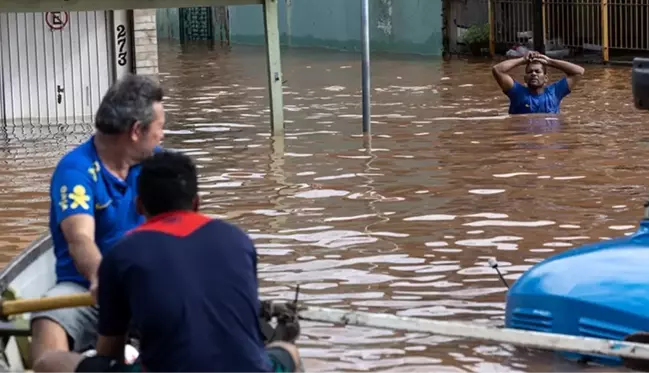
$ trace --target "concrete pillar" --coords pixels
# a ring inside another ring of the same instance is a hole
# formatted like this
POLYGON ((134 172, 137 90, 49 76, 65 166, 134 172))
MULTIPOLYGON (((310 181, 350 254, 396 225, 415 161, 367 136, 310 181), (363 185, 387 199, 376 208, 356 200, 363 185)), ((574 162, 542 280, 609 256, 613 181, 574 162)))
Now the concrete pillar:
POLYGON ((135 68, 135 73, 149 76, 155 79, 158 79, 158 57, 157 40, 156 17, 156 9, 135 9, 133 12, 134 38, 135 68))
POLYGON ((263 7, 264 23, 266 46, 267 68, 270 104, 270 118, 271 130, 273 135, 284 135, 283 93, 283 81, 281 67, 281 58, 279 28, 278 13, 278 0, 264 0, 263 7))

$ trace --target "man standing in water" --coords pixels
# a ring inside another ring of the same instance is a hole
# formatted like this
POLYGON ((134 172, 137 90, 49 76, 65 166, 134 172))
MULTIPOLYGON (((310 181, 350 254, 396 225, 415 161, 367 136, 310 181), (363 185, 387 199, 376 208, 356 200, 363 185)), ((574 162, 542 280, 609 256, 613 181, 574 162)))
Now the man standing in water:
POLYGON ((509 114, 550 113, 559 114, 561 100, 570 93, 584 73, 584 68, 570 62, 553 59, 537 52, 529 52, 526 56, 508 60, 499 63, 492 68, 493 75, 502 90, 510 98, 509 114), (513 68, 526 64, 524 78, 526 85, 522 85, 511 77, 509 73, 513 68), (549 85, 548 84, 547 66, 561 70, 566 76, 559 80, 549 85))
MULTIPOLYGON (((52 175, 50 187, 50 227, 56 259, 56 284, 44 296, 59 296, 90 291, 94 294, 98 285, 97 272, 103 255, 128 231, 144 222, 144 217, 137 212, 135 204, 136 184, 140 169, 139 162, 151 155, 163 139, 164 111, 162 103, 163 91, 156 83, 142 76, 128 75, 113 85, 104 96, 95 116, 96 133, 88 140, 69 152, 59 161, 52 175)), ((41 358, 49 351, 83 351, 95 346, 97 335, 98 311, 96 307, 81 307, 54 310, 32 314, 32 329, 31 358, 34 371, 48 371, 57 369, 41 358)))

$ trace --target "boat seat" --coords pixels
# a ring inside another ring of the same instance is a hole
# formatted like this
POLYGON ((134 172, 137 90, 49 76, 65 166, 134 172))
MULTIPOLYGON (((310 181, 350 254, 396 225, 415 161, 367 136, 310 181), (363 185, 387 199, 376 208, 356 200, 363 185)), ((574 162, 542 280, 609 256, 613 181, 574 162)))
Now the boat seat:
POLYGON ((31 336, 31 328, 27 325, 21 325, 17 323, 13 322, 4 321, 0 321, 0 337, 15 336, 31 336))

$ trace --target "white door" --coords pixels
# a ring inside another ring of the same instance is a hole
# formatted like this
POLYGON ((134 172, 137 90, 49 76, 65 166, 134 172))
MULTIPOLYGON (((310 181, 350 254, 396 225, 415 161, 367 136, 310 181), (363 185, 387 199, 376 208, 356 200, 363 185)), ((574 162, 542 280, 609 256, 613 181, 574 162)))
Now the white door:
POLYGON ((2 71, 2 91, 6 123, 61 124, 91 123, 101 99, 112 81, 112 44, 109 38, 110 29, 107 25, 107 13, 103 11, 82 12, 14 13, 0 13, 0 67, 2 71))

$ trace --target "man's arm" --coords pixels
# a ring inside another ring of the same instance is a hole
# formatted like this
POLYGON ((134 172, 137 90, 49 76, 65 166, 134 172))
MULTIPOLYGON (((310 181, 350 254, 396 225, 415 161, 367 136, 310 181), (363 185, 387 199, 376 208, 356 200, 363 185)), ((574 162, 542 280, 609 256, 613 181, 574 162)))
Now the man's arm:
POLYGON ((68 244, 68 249, 78 271, 87 279, 92 283, 95 283, 97 279, 97 271, 102 257, 99 249, 94 241, 95 227, 95 221, 93 216, 86 214, 77 214, 68 217, 63 220, 60 225, 63 233, 68 244))
POLYGON ((497 64, 492 67, 492 73, 495 79, 501 88, 504 93, 511 89, 514 85, 514 79, 509 75, 509 71, 513 69, 518 66, 525 64, 527 61, 527 57, 520 57, 503 61, 497 64))
POLYGON ((120 248, 123 243, 118 243, 104 258, 99 266, 98 275, 98 285, 97 304, 99 309, 98 336, 97 346, 96 350, 98 355, 114 358, 123 361, 124 357, 124 351, 131 314, 126 289, 122 281, 120 274, 120 269, 122 265, 119 256, 120 248))
POLYGON ((94 188, 94 182, 89 173, 78 169, 58 169, 52 177, 51 198, 54 210, 54 218, 61 229, 68 245, 68 251, 78 271, 87 279, 92 282, 96 279, 97 271, 102 256, 94 241, 95 231, 94 206, 95 200, 93 192, 94 188))
POLYGON ((562 71, 566 76, 568 87, 572 90, 575 84, 580 80, 584 73, 585 69, 578 65, 566 61, 548 58, 547 65, 562 71))

